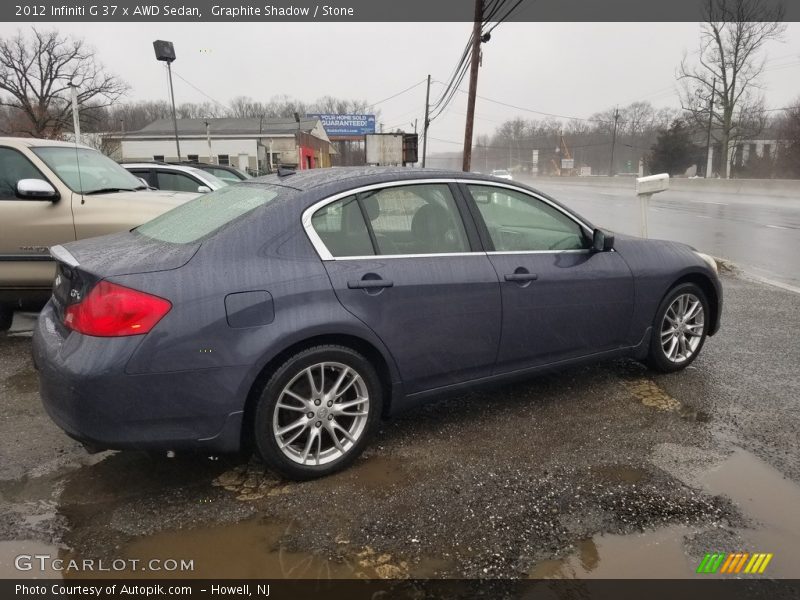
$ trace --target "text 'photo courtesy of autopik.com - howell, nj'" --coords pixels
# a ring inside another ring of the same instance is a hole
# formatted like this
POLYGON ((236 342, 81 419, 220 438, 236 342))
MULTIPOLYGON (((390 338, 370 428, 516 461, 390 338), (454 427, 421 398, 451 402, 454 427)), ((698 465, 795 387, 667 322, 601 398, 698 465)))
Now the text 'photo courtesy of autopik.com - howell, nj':
POLYGON ((513 600, 778 600, 800 598, 800 5, 792 0, 286 0, 188 0, 147 3, 128 0, 14 0, 0 5, 0 599, 25 599, 513 600))

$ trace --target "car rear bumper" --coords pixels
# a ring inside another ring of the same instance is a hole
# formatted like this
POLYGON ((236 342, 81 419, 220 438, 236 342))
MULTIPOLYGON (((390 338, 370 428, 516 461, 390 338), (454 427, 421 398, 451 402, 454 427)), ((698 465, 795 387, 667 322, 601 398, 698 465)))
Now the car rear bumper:
POLYGON ((240 446, 244 399, 237 401, 238 390, 248 368, 234 367, 148 374, 125 374, 125 366, 142 340, 141 336, 99 338, 66 331, 56 318, 52 305, 48 304, 40 314, 33 337, 33 359, 39 373, 40 393, 45 409, 54 422, 72 437, 98 449, 187 450, 192 449, 215 452, 236 452, 240 446))

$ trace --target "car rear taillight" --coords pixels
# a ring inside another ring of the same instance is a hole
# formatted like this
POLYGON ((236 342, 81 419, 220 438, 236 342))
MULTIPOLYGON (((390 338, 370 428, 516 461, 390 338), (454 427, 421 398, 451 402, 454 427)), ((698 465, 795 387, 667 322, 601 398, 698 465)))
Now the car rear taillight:
POLYGON ((147 334, 170 310, 172 305, 168 300, 149 294, 102 280, 88 294, 81 302, 67 306, 64 315, 64 322, 67 327, 82 334, 101 337, 111 337, 147 334))

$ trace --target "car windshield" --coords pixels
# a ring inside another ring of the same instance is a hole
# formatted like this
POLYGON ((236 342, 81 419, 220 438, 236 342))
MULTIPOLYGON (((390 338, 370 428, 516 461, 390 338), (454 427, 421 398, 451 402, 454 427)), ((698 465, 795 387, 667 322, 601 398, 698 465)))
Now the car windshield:
POLYGON ((235 220, 272 201, 280 194, 289 191, 284 188, 262 185, 244 185, 242 186, 227 186, 213 192, 202 195, 165 213, 154 219, 136 228, 137 232, 150 238, 166 242, 182 244, 193 243, 219 230, 235 220))
MULTIPOLYGON (((232 181, 227 181, 211 173, 195 167, 186 167, 187 171, 196 177, 211 184, 209 187, 213 187, 214 189, 229 185, 232 181)), ((240 180, 236 179, 233 181, 237 182, 240 180)))
POLYGON ((146 188, 142 182, 115 162, 97 151, 88 148, 63 146, 57 147, 32 147, 33 152, 43 160, 52 171, 74 192, 86 194, 102 192, 127 191, 146 188))

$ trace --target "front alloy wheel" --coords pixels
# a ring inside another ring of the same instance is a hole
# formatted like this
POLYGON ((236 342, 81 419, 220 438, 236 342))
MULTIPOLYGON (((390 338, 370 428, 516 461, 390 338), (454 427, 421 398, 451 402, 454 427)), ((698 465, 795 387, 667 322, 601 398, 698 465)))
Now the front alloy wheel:
POLYGON ((664 315, 662 322, 660 336, 663 351, 666 357, 674 363, 679 364, 688 360, 695 354, 705 331, 705 313, 700 299, 692 293, 685 293, 677 297, 670 305, 664 315))
POLYGON ((664 372, 672 372, 685 368, 697 357, 705 341, 708 322, 708 304, 705 294, 700 287, 692 283, 686 283, 678 286, 668 293, 659 307, 653 324, 648 363, 652 368, 664 372))
POLYGON ((359 353, 349 348, 331 345, 312 348, 298 353, 278 368, 261 394, 254 417, 254 435, 257 451, 267 464, 285 477, 300 480, 323 476, 348 466, 363 450, 370 436, 377 427, 382 405, 382 388, 377 374, 371 363, 359 353))

